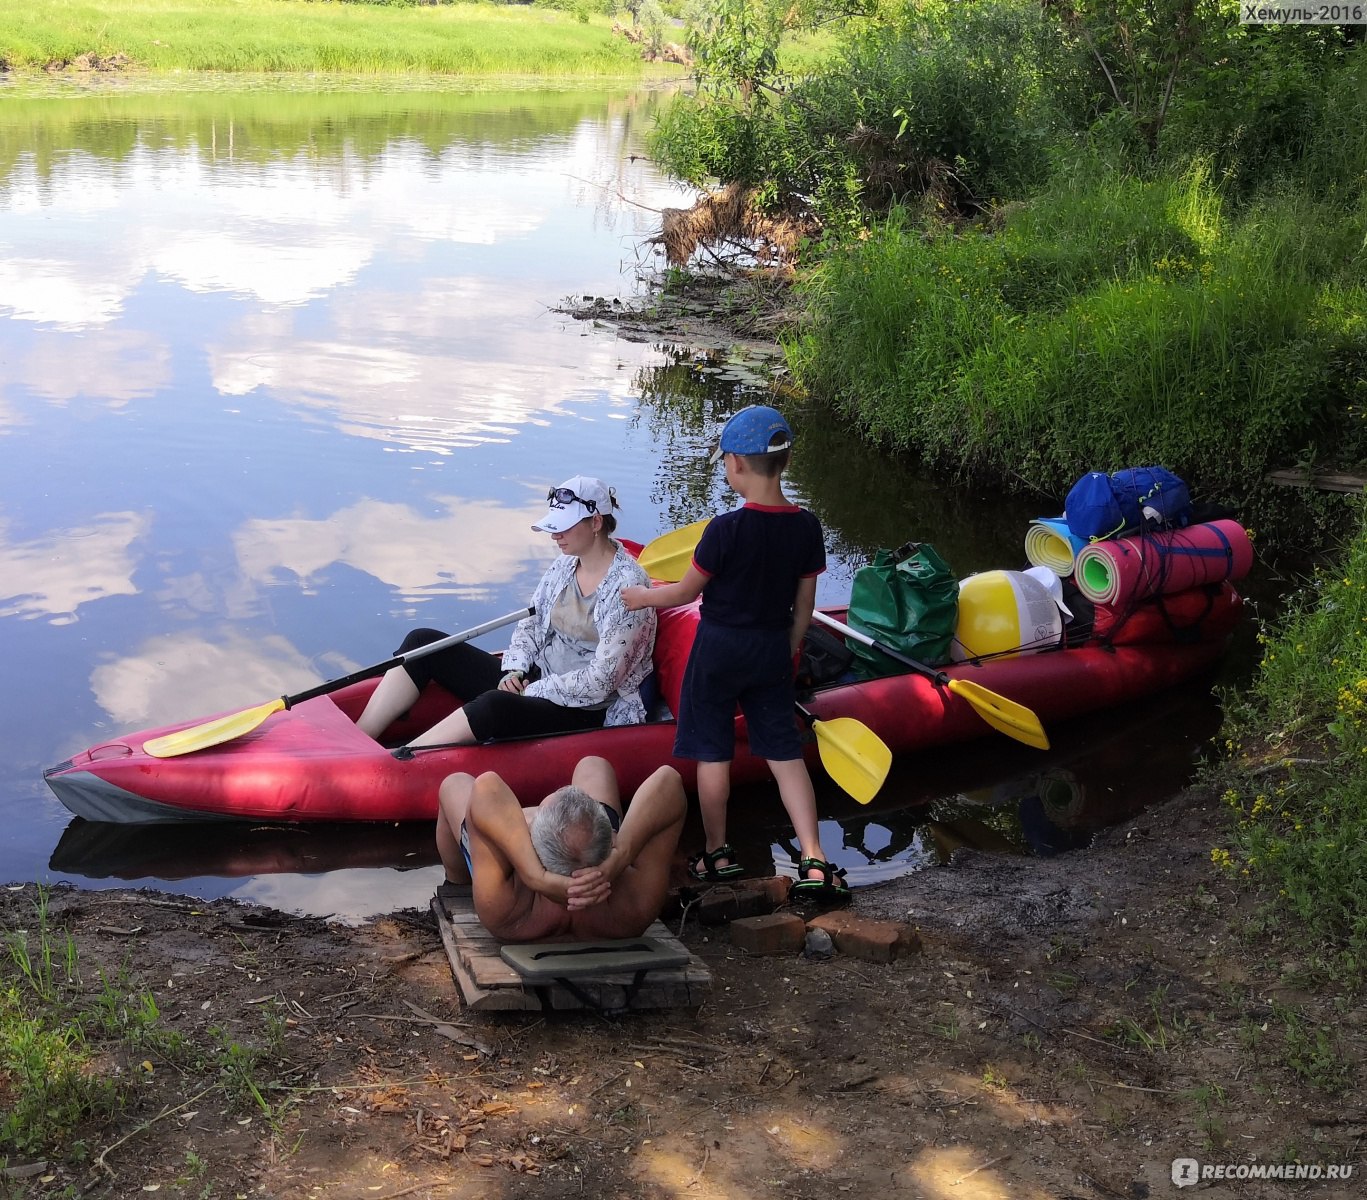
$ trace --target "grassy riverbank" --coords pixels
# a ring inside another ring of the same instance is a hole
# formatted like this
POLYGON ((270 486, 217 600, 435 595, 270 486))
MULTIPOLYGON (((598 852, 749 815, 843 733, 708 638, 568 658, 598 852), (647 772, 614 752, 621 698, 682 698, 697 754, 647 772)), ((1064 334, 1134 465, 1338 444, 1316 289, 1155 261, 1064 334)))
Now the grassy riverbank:
POLYGON ((1232 756, 1215 774, 1235 821, 1227 843, 1212 849, 1212 863, 1233 880, 1258 887, 1264 903, 1251 927, 1288 940, 1304 967, 1359 988, 1367 965, 1367 509, 1359 507, 1360 525, 1339 562, 1314 574, 1292 613, 1267 624, 1261 637, 1264 653, 1255 682, 1247 695, 1228 698, 1227 739, 1232 756))
POLYGON ((589 76, 638 77, 646 70, 637 48, 611 33, 611 19, 599 14, 580 19, 571 13, 538 7, 471 4, 407 7, 313 3, 302 0, 240 0, 230 5, 214 0, 177 0, 176 4, 128 0, 102 0, 97 4, 0 0, 0 62, 15 68, 40 68, 92 55, 102 62, 125 55, 131 66, 156 71, 303 72, 398 74, 589 76))

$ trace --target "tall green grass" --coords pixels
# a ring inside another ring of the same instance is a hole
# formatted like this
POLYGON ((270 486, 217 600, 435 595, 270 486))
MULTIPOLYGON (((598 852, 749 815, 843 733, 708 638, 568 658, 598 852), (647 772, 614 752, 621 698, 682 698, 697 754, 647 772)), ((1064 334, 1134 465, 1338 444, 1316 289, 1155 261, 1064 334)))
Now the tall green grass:
POLYGON ((106 0, 96 4, 75 0, 0 0, 0 58, 13 67, 37 67, 70 62, 84 54, 129 56, 135 66, 161 71, 312 72, 371 74, 433 73, 455 75, 507 74, 639 77, 644 67, 635 48, 611 33, 609 18, 599 15, 583 21, 568 13, 535 7, 462 4, 400 8, 287 0, 237 0, 231 5, 212 0, 106 0))
POLYGON ((1238 816, 1230 850, 1218 846, 1211 855, 1217 866, 1263 886, 1266 897, 1263 924, 1290 934, 1318 965, 1360 988, 1367 965, 1367 509, 1359 508, 1359 525, 1343 553, 1340 568, 1317 571, 1298 604, 1278 628, 1261 633, 1264 652, 1252 691, 1230 703, 1225 736, 1243 752, 1218 769, 1226 784, 1225 799, 1238 816))
POLYGON ((1157 460, 1233 499, 1244 498, 1269 465, 1287 465, 1318 444, 1342 447, 1362 433, 1343 419, 1347 406, 1367 400, 1367 223, 1290 186, 1269 192, 1244 212, 1231 216, 1199 163, 1180 175, 1146 180, 1107 171, 1089 179, 1063 178, 1030 202, 1002 213, 997 228, 929 233, 898 220, 832 251, 802 286, 811 319, 789 348, 790 362, 803 385, 837 402, 876 439, 957 470, 1023 480, 1044 492, 1061 492, 1083 471, 1157 460))

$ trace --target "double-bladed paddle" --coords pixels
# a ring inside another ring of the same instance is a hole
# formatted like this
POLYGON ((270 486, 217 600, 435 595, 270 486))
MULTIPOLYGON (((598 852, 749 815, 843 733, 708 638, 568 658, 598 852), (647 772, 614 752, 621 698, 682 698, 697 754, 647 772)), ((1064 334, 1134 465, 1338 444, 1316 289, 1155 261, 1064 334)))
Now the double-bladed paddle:
POLYGON ((666 582, 675 582, 682 579, 692 561, 693 552, 709 522, 702 520, 660 536, 645 546, 638 557, 639 563, 651 578, 666 582))
POLYGON ((294 695, 285 696, 258 706, 201 723, 145 742, 142 750, 156 758, 174 757, 227 742, 254 730, 274 713, 288 709, 303 701, 335 691, 352 683, 376 676, 410 659, 424 656, 473 639, 481 635, 529 616, 535 611, 528 606, 472 628, 396 655, 386 660, 294 695))
POLYGON ((874 732, 861 722, 852 718, 839 718, 820 720, 799 703, 795 706, 815 735, 822 764, 830 778, 860 804, 869 804, 877 794, 886 778, 892 762, 892 751, 874 732))
POLYGON ((887 645, 816 610, 813 614, 814 620, 884 654, 966 700, 984 721, 999 731, 1028 745, 1041 749, 1049 749, 1048 737, 1035 713, 1028 708, 970 681, 953 678, 945 672, 921 663, 887 645))

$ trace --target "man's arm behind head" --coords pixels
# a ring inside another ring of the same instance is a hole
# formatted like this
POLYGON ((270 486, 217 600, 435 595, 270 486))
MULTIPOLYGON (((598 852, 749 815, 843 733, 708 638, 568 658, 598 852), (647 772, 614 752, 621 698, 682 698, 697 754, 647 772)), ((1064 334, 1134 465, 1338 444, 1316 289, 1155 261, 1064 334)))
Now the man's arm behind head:
POLYGON ((567 879, 546 869, 533 845, 527 822, 517 797, 497 774, 488 772, 475 779, 466 820, 471 831, 475 899, 478 909, 481 893, 493 899, 496 890, 518 883, 561 904, 565 903, 567 879))

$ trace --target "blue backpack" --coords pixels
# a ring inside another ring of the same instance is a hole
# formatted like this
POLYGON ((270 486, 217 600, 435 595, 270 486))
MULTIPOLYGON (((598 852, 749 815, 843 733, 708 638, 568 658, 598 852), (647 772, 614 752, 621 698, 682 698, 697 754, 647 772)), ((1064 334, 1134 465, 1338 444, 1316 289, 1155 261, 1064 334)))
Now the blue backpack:
POLYGON ((1189 522, 1191 510, 1189 490, 1185 482, 1161 466, 1123 469, 1110 475, 1100 472, 1091 472, 1079 479, 1069 492, 1065 502, 1065 516, 1070 532, 1079 537, 1094 541, 1143 530, 1185 527, 1189 522))

